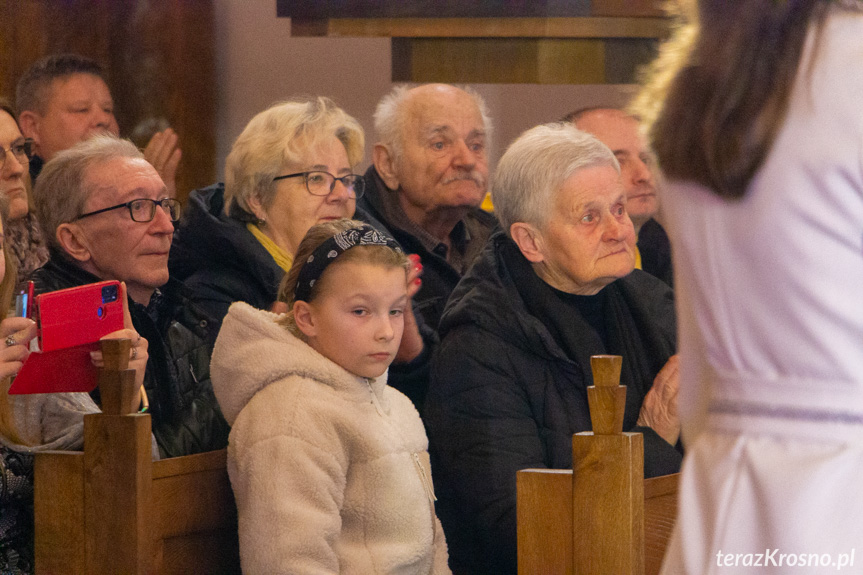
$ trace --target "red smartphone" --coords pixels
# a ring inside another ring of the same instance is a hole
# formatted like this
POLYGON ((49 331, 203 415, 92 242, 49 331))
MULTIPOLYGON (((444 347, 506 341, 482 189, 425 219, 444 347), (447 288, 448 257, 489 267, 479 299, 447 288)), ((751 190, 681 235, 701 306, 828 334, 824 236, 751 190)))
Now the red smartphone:
POLYGON ((42 294, 36 297, 34 314, 37 325, 38 335, 41 351, 45 352, 96 343, 103 336, 123 328, 123 303, 120 297, 120 283, 116 281, 106 281, 42 294))
POLYGON ((32 307, 41 346, 41 352, 31 352, 9 389, 9 394, 21 394, 63 392, 89 392, 97 386, 97 371, 90 360, 90 351, 98 349, 98 341, 103 336, 123 328, 123 304, 120 293, 120 284, 116 281, 108 281, 42 294, 37 297, 32 307))

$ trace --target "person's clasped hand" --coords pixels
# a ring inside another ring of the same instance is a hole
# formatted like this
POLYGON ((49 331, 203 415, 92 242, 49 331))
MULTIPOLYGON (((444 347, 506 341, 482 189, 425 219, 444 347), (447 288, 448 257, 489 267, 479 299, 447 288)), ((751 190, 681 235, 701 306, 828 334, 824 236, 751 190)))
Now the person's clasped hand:
POLYGON ((645 397, 637 424, 651 428, 666 441, 672 445, 676 445, 680 432, 680 423, 678 415, 679 367, 679 356, 674 354, 656 376, 652 387, 645 397))

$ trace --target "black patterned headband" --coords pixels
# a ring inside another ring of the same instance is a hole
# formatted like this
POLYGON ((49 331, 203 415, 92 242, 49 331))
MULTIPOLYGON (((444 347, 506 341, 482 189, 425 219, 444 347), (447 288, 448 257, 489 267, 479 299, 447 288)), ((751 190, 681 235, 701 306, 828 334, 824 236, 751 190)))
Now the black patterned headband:
POLYGON ((294 301, 309 301, 312 288, 317 280, 321 277, 327 266, 331 264, 336 258, 351 248, 358 246, 387 246, 402 254, 402 248, 394 239, 367 224, 361 226, 352 228, 339 233, 328 239, 316 248, 303 265, 298 277, 298 281, 294 291, 294 301))

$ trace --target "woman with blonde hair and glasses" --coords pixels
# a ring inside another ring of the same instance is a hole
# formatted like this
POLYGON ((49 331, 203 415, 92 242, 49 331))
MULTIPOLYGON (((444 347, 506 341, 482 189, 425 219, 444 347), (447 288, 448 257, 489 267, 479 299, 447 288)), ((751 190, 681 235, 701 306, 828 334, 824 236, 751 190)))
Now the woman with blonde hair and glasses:
MULTIPOLYGON (((243 301, 259 309, 271 309, 277 299, 279 283, 291 266, 294 254, 306 232, 315 224, 355 217, 384 229, 366 214, 357 212, 356 202, 364 193, 364 179, 353 171, 364 154, 364 133, 359 123, 327 97, 281 102, 256 115, 237 138, 226 160, 225 182, 192 192, 174 237, 169 264, 172 276, 182 280, 191 291, 193 300, 221 323, 232 302, 243 301)), ((391 378, 392 385, 412 396, 412 390, 423 386, 434 334, 418 325, 410 306, 405 316, 405 332, 391 378)), ((411 298, 419 288, 421 267, 418 257, 412 255, 408 294, 411 298)))
POLYGON ((668 179, 662 202, 674 253, 680 339, 680 417, 686 449, 679 494, 679 517, 662 572, 701 574, 724 572, 727 567, 753 566, 752 572, 779 571, 821 572, 851 566, 859 543, 863 500, 858 489, 863 468, 863 185, 863 119, 859 99, 863 89, 863 2, 846 0, 701 0, 682 3, 684 23, 658 60, 652 81, 641 96, 637 112, 646 120, 662 168, 668 179))
POLYGON ((291 265, 294 252, 308 229, 314 224, 354 216, 357 198, 363 194, 363 179, 352 172, 364 154, 364 133, 358 122, 327 98, 288 101, 277 104, 258 114, 250 121, 233 145, 225 166, 225 182, 192 192, 175 236, 170 259, 171 274, 183 280, 195 294, 195 301, 220 321, 233 301, 242 301, 266 310, 275 302, 280 281, 291 265))

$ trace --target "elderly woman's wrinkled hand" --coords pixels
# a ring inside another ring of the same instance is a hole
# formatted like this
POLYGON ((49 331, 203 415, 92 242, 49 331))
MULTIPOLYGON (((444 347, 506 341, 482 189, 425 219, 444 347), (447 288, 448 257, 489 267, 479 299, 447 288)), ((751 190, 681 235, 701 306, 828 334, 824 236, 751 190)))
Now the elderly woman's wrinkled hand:
POLYGON ((36 325, 31 319, 19 317, 5 318, 0 324, 0 336, 6 345, 0 346, 0 379, 16 375, 29 355, 29 343, 37 334, 36 325))
POLYGON ((680 425, 677 408, 679 385, 679 356, 674 354, 656 376, 652 387, 645 397, 637 424, 649 427, 671 445, 676 445, 680 432, 680 425))

